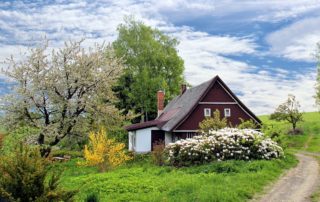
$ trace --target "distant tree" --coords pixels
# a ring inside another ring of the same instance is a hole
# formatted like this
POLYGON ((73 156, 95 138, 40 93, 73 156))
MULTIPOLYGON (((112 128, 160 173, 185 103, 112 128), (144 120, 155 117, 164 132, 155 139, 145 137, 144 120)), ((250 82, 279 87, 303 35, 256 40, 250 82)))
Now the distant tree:
POLYGON ((184 68, 184 63, 181 57, 178 56, 178 52, 176 48, 178 42, 176 39, 166 35, 157 29, 154 29, 144 24, 129 17, 125 19, 125 23, 118 26, 118 39, 112 43, 113 47, 117 56, 123 58, 127 68, 125 70, 114 89, 119 100, 117 105, 120 109, 124 109, 124 113, 127 113, 132 108, 136 113, 140 113, 147 120, 155 118, 157 114, 156 103, 156 93, 159 89, 165 91, 166 95, 166 100, 170 100, 174 96, 178 94, 180 89, 180 85, 184 82, 183 74, 184 68))
POLYGON ((13 93, 3 99, 2 109, 5 113, 5 118, 4 122, 10 130, 17 127, 27 125, 39 129, 38 143, 42 145, 46 143, 49 147, 57 144, 67 136, 72 137, 78 137, 86 134, 88 130, 100 124, 113 126, 122 122, 122 115, 113 104, 115 100, 111 87, 115 84, 122 72, 122 63, 115 55, 111 46, 97 45, 93 48, 86 50, 81 47, 81 42, 75 42, 65 43, 65 46, 57 51, 50 51, 46 42, 43 46, 31 50, 25 61, 17 62, 12 58, 8 60, 8 67, 5 72, 8 77, 14 80, 16 84, 13 93))
POLYGON ((316 57, 317 57, 318 63, 317 73, 316 88, 316 96, 315 94, 316 103, 320 110, 320 43, 317 44, 318 49, 316 57))
POLYGON ((274 113, 270 115, 270 118, 271 120, 282 121, 284 120, 288 122, 292 125, 292 128, 293 132, 297 130, 296 129, 297 123, 303 121, 302 113, 300 111, 300 105, 298 101, 296 99, 294 95, 288 95, 288 97, 287 101, 277 107, 274 113))
POLYGON ((209 117, 204 119, 203 121, 199 123, 199 126, 200 132, 207 133, 211 130, 218 130, 227 127, 227 119, 225 117, 221 119, 220 112, 218 109, 214 111, 213 116, 214 117, 209 117))

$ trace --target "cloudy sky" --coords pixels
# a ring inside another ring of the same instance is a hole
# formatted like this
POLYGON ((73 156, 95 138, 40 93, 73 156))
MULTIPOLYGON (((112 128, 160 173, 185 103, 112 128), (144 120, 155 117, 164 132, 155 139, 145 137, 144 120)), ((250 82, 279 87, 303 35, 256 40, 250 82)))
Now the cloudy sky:
MULTIPOLYGON (((126 15, 131 15, 149 25, 179 39, 180 43, 178 47, 179 55, 185 60, 185 76, 187 81, 193 85, 200 84, 216 75, 220 76, 248 107, 257 114, 264 114, 271 113, 277 105, 284 101, 289 93, 296 95, 301 104, 304 111, 316 111, 313 98, 316 75, 316 43, 320 41, 320 0, 241 0, 159 0, 145 0, 73 1, 61 0, 35 1, 28 0, 24 1, 0 1, 0 61, 12 55, 19 59, 19 53, 24 52, 30 47, 37 45, 46 36, 50 41, 50 47, 61 47, 64 41, 77 39, 86 38, 84 45, 89 46, 96 42, 112 42, 117 36, 116 28, 126 15)), ((0 95, 8 91, 8 81, 0 74, 0 95)))

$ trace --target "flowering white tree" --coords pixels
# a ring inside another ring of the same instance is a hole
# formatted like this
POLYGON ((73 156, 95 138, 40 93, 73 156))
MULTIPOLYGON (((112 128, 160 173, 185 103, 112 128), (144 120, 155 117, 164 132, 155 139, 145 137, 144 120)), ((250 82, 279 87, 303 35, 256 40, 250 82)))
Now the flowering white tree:
POLYGON ((23 125, 27 125, 39 129, 38 140, 39 144, 47 144, 51 146, 58 144, 61 140, 67 136, 78 136, 86 132, 89 126, 103 122, 112 124, 121 117, 119 112, 112 104, 114 97, 111 88, 121 74, 123 68, 120 60, 114 56, 113 50, 109 46, 101 45, 97 45, 87 50, 81 47, 81 41, 65 43, 64 47, 58 50, 49 51, 47 43, 40 47, 31 50, 27 58, 23 61, 16 61, 12 58, 7 61, 8 68, 4 71, 8 77, 15 81, 15 86, 12 94, 4 98, 2 108, 5 112, 5 123, 9 129, 23 125))

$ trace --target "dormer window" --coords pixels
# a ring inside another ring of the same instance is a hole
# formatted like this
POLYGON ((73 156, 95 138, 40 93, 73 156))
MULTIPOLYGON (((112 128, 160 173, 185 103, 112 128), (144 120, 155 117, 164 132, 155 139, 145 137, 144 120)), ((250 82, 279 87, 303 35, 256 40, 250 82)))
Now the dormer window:
POLYGON ((204 111, 204 116, 206 117, 210 117, 211 115, 211 109, 209 108, 205 108, 204 111))
POLYGON ((226 117, 230 117, 231 115, 231 109, 229 108, 225 108, 224 111, 224 116, 226 117))

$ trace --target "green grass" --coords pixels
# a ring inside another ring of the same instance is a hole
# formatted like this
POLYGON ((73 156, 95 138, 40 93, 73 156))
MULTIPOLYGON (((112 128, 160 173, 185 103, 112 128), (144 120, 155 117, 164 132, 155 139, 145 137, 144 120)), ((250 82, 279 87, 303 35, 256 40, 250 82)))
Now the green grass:
POLYGON ((6 131, 4 127, 0 125, 0 134, 6 134, 6 131))
MULTIPOLYGON (((303 150, 311 152, 320 152, 320 113, 318 112, 307 112, 309 113, 304 113, 303 116, 304 121, 298 124, 298 128, 300 128, 303 130, 303 134, 300 135, 284 135, 283 140, 284 144, 288 146, 290 149, 297 150, 303 150)), ((271 125, 272 127, 281 129, 283 132, 285 134, 291 129, 291 125, 290 124, 283 121, 282 122, 272 121, 274 120, 269 120, 269 116, 265 115, 266 116, 260 116, 259 118, 261 119, 264 124, 271 125)))
POLYGON ((273 181, 285 170, 295 165, 297 162, 292 155, 287 155, 286 159, 268 161, 264 160, 247 162, 245 161, 235 161, 217 162, 205 165, 186 168, 161 167, 152 165, 148 159, 141 162, 135 162, 106 173, 98 173, 96 169, 91 167, 80 167, 76 165, 76 159, 69 162, 54 165, 54 170, 61 168, 65 169, 61 179, 62 187, 69 190, 78 189, 79 193, 76 196, 76 201, 83 201, 89 195, 95 193, 99 195, 101 201, 244 201, 251 198, 258 192, 263 190, 264 186, 273 181))

